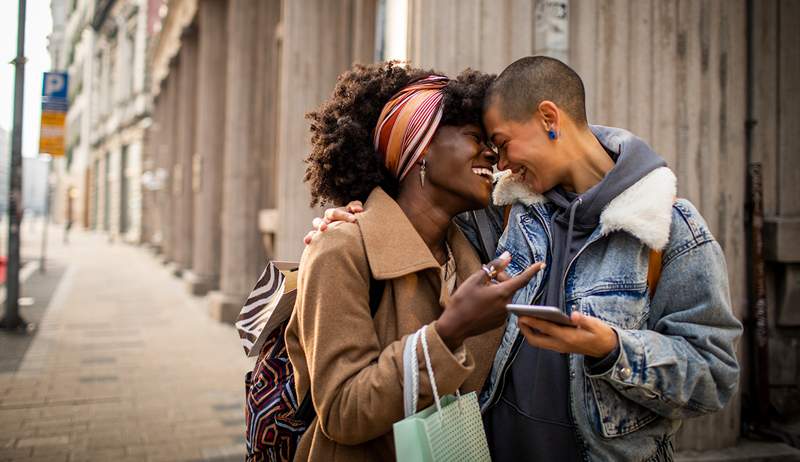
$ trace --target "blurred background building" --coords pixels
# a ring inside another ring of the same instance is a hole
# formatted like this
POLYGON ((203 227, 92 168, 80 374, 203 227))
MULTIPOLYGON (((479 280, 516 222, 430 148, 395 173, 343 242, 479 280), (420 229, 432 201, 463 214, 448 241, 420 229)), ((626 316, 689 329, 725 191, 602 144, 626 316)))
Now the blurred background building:
MULTIPOLYGON (((800 3, 789 0, 746 1, 640 0, 187 0, 52 0, 54 27, 52 52, 54 68, 69 70, 71 83, 67 157, 56 162, 57 188, 53 206, 54 217, 155 249, 194 295, 208 295, 211 317, 231 323, 267 259, 299 260, 303 236, 319 211, 309 208, 309 192, 302 181, 310 131, 304 115, 328 97, 338 74, 355 64, 397 58, 454 75, 468 66, 496 74, 518 57, 542 53, 563 59, 577 70, 586 84, 590 122, 627 128, 653 145, 679 177, 679 194, 695 202, 727 255, 734 311, 752 331, 747 168, 758 161, 763 169, 772 406, 790 414, 800 412, 800 350, 799 345, 800 309, 800 112, 788 99, 800 91, 800 3)), ((722 413, 685 423, 678 448, 707 449, 734 446, 740 433, 742 407, 739 397, 722 413)), ((741 391, 753 401, 751 340, 747 337, 740 346, 743 369, 741 391)))
POLYGON ((150 99, 148 91, 146 61, 148 42, 148 13, 157 14, 146 1, 52 0, 54 30, 50 49, 54 69, 69 71, 70 81, 65 158, 55 162, 57 177, 53 205, 53 217, 59 221, 71 221, 84 227, 104 231, 112 238, 141 243, 141 172, 145 130, 149 123, 150 99))

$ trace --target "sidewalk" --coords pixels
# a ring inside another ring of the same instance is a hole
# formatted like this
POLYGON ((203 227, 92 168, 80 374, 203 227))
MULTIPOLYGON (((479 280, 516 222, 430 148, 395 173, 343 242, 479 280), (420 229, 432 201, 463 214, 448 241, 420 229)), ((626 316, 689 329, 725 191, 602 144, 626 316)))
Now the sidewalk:
POLYGON ((33 337, 0 333, 0 460, 80 461, 85 460, 202 460, 215 461, 242 460, 244 452, 243 375, 250 366, 233 327, 210 321, 204 301, 188 295, 181 281, 173 277, 144 249, 120 243, 110 244, 105 236, 72 231, 70 246, 63 246, 60 232, 51 233, 48 272, 33 274, 23 288, 23 295, 35 298, 34 306, 21 308, 23 316, 30 321, 41 319, 33 337))

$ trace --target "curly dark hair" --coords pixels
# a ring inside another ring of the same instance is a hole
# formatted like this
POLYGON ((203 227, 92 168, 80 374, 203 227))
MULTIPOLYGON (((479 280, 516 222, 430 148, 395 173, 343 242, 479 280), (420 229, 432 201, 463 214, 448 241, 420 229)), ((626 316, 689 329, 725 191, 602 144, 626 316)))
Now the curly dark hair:
MULTIPOLYGON (((353 200, 365 201, 369 194, 376 186, 380 186, 393 196, 397 193, 398 182, 385 168, 373 146, 373 130, 385 103, 406 85, 433 74, 444 75, 438 72, 402 66, 395 62, 384 62, 368 65, 356 65, 350 70, 339 76, 331 98, 305 117, 311 120, 312 149, 305 161, 307 165, 304 180, 310 185, 313 206, 320 204, 345 204, 353 200)), ((484 96, 495 76, 469 69, 450 81, 443 90, 443 117, 440 125, 460 126, 468 124, 481 125, 481 113, 484 96)))

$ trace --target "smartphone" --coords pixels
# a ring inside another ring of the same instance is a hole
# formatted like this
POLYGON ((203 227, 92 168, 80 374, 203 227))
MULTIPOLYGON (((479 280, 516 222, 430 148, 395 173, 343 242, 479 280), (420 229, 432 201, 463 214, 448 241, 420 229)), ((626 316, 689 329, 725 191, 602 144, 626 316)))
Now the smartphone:
POLYGON ((550 306, 513 304, 508 304, 506 307, 508 311, 518 315, 519 316, 528 316, 541 319, 561 325, 571 327, 576 327, 568 316, 562 312, 559 308, 550 306))

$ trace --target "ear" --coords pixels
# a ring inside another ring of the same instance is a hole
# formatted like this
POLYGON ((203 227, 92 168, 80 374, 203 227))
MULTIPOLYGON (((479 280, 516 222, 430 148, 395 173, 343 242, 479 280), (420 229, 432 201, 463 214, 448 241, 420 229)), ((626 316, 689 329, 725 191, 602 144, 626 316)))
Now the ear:
POLYGON ((543 100, 538 107, 538 111, 545 129, 547 132, 551 129, 560 132, 560 111, 556 104, 548 100, 543 100))

